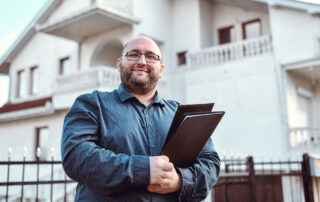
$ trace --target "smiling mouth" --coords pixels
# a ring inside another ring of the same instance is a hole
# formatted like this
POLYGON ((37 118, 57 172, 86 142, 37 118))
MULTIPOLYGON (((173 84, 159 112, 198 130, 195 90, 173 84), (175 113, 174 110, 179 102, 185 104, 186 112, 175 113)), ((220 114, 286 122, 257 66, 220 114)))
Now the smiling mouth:
POLYGON ((132 71, 144 72, 149 73, 148 69, 140 68, 134 68, 132 71))

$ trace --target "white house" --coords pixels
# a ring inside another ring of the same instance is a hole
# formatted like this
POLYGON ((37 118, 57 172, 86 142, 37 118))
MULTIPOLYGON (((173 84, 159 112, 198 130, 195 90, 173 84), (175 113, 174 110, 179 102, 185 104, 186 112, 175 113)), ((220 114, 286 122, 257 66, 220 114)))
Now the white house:
POLYGON ((0 136, 3 140, 0 144, 0 159, 6 159, 8 146, 13 148, 12 158, 20 158, 24 147, 29 149, 28 158, 35 158, 36 147, 42 148, 42 159, 48 158, 52 147, 56 147, 55 154, 59 158, 60 140, 64 116, 77 96, 95 89, 108 91, 118 87, 120 81, 118 72, 115 67, 115 63, 125 42, 136 36, 143 35, 149 36, 158 43, 163 53, 163 62, 165 66, 165 74, 160 83, 159 91, 162 96, 184 103, 196 103, 215 102, 214 110, 227 111, 224 117, 213 136, 215 147, 220 153, 233 151, 255 155, 306 152, 316 153, 320 143, 320 52, 320 5, 291 0, 115 0, 50 0, 0 60, 0 73, 8 74, 10 78, 9 102, 0 109, 0 136))

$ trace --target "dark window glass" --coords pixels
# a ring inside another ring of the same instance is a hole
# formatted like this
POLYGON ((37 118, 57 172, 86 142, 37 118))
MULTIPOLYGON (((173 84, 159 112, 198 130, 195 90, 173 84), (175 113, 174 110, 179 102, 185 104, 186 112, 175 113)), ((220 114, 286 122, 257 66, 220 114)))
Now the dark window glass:
POLYGON ((71 58, 68 57, 60 59, 60 66, 59 73, 60 75, 69 74, 71 71, 71 64, 70 59, 71 58))
POLYGON ((32 67, 30 71, 30 94, 33 95, 38 94, 39 88, 39 68, 37 67, 32 67))
POLYGON ((235 40, 235 38, 234 27, 232 26, 228 26, 230 27, 227 27, 219 29, 219 44, 229 43, 235 40))
POLYGON ((186 63, 186 55, 187 51, 185 51, 177 53, 177 64, 180 65, 185 65, 186 63))
POLYGON ((47 127, 38 127, 40 128, 36 128, 36 133, 35 150, 35 156, 36 160, 47 160, 48 155, 49 151, 49 128, 47 127), (40 157, 38 157, 37 153, 40 148, 40 157))

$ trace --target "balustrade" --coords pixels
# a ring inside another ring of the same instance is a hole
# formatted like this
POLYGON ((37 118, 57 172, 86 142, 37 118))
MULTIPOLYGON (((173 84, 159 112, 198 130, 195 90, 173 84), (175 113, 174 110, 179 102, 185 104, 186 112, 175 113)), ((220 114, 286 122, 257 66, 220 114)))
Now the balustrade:
POLYGON ((238 42, 230 43, 203 49, 197 52, 188 54, 187 59, 191 68, 196 68, 200 67, 211 66, 217 64, 233 61, 245 58, 264 54, 272 51, 271 36, 263 36, 258 38, 253 39, 245 40, 238 42))
POLYGON ((291 147, 295 148, 304 147, 308 147, 313 146, 320 145, 320 127, 302 127, 300 128, 291 128, 290 131, 290 141, 291 147))

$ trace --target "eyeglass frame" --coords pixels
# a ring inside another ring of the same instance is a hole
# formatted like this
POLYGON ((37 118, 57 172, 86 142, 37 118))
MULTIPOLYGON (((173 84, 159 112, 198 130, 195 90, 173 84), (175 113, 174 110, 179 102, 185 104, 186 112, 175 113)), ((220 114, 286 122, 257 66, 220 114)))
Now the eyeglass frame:
POLYGON ((144 55, 145 59, 147 63, 155 63, 159 61, 161 61, 160 56, 154 53, 143 53, 132 50, 127 52, 126 51, 125 55, 121 56, 123 57, 127 57, 128 55, 128 53, 133 52, 137 53, 139 55, 137 60, 133 60, 127 59, 130 61, 139 61, 142 55, 144 55), (157 61, 152 62, 148 61, 146 55, 149 55, 147 54, 152 54, 157 56, 157 58, 158 56, 157 61))

